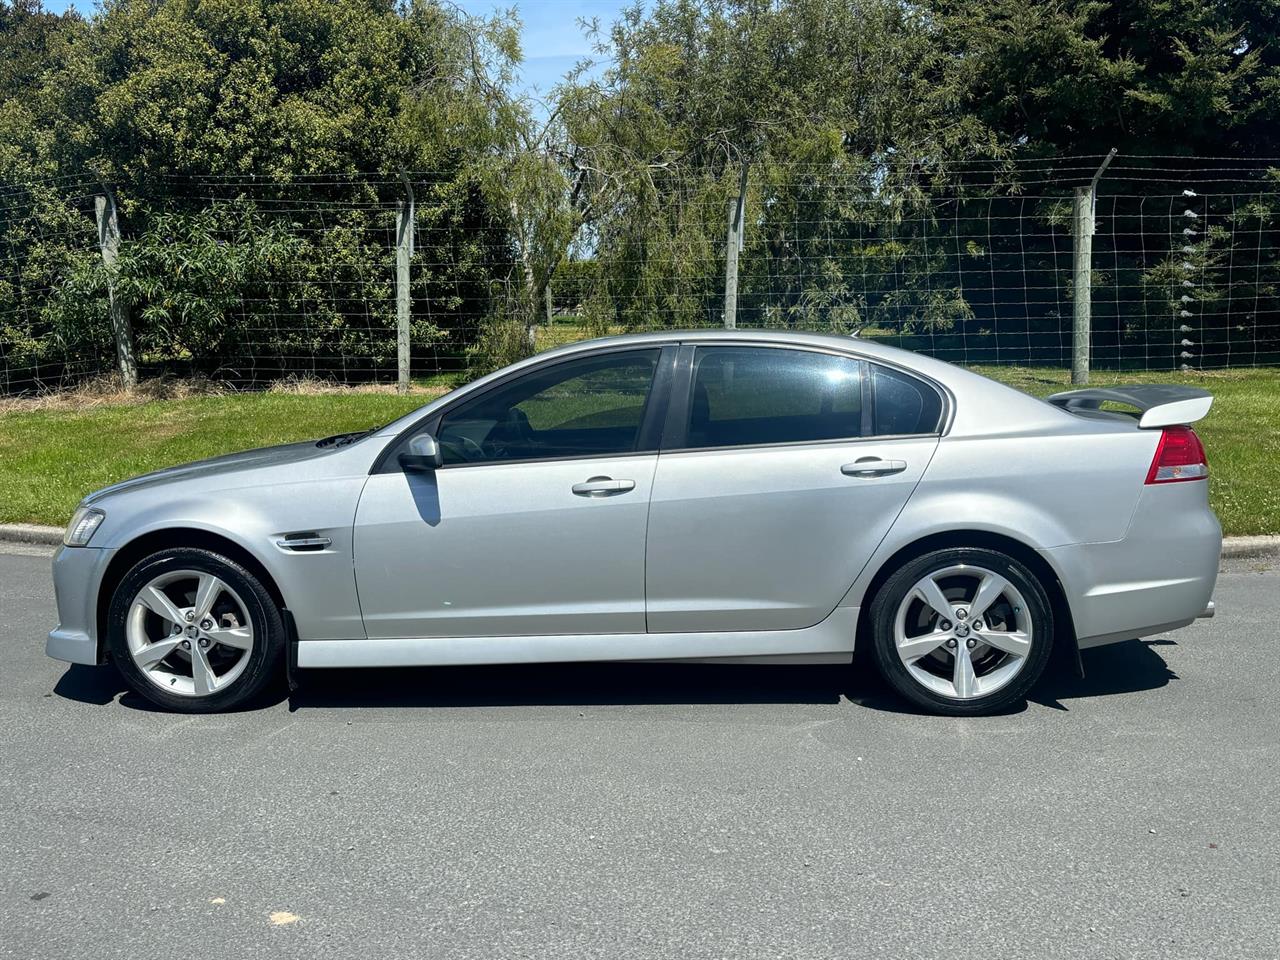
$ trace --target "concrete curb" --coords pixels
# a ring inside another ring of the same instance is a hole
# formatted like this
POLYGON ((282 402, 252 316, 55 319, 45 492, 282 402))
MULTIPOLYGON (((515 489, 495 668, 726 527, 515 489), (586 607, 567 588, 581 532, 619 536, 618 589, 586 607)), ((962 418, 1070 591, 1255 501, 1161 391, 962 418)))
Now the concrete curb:
MULTIPOLYGON (((1225 558, 1246 557, 1280 556, 1280 535, 1262 535, 1224 538, 1221 555, 1225 558)), ((36 544, 56 546, 62 543, 63 528, 30 524, 0 524, 0 543, 36 544)))
POLYGON ((1244 557, 1256 557, 1280 555, 1280 536, 1272 535, 1260 535, 1223 538, 1222 553, 1223 558, 1244 557))
POLYGON ((55 546, 62 544, 63 528, 30 524, 0 524, 0 543, 11 543, 49 545, 55 546))

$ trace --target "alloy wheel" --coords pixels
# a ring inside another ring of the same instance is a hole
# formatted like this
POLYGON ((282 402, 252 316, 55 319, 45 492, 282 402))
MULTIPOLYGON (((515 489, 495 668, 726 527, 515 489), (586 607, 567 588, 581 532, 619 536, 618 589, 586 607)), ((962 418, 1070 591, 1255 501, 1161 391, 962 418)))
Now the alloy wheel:
POLYGON ((235 683, 247 667, 254 644, 254 630, 245 603, 230 586, 213 574, 192 570, 176 570, 155 577, 137 593, 129 609, 125 626, 125 637, 130 655, 144 677, 161 689, 179 695, 201 698, 235 683))
POLYGON ((932 692, 952 699, 969 700, 990 695, 1008 685, 1026 665, 1034 641, 1033 628, 1024 597, 1005 576, 980 566, 959 564, 930 572, 915 583, 898 606, 894 623, 894 644, 898 657, 916 682, 932 692))

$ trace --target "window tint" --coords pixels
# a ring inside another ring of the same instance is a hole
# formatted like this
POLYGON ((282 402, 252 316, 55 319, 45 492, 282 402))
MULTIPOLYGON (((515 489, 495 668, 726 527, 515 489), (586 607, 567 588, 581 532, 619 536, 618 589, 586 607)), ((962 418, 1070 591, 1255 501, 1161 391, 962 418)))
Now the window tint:
POLYGON ((437 432, 445 463, 491 462, 634 452, 660 350, 625 352, 561 363, 526 375, 494 389, 445 415, 437 432))
POLYGON ((942 399, 934 388, 912 376, 875 364, 871 364, 874 401, 874 435, 896 435, 929 434, 937 432, 942 412, 942 399))
POLYGON ((700 347, 695 356, 687 442, 687 447, 702 447, 824 440, 862 436, 862 363, 853 359, 813 352, 771 348, 700 347))

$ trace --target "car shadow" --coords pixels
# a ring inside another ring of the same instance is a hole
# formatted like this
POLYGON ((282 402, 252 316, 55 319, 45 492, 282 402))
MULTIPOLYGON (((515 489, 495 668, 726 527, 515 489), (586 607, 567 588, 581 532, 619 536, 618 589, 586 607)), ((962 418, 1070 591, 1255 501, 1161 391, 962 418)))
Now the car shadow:
POLYGON ((675 704, 837 703, 842 695, 849 668, 841 666, 791 666, 775 670, 749 665, 619 663, 565 663, 522 665, 430 667, 407 669, 315 670, 298 672, 299 686, 290 696, 290 709, 378 706, 389 707, 601 706, 606 705, 675 704))
POLYGON ((53 689, 55 695, 65 699, 91 705, 105 705, 113 702, 120 695, 128 691, 125 681, 113 664, 93 666, 77 664, 70 665, 58 680, 53 689))
POLYGON ((1172 640, 1140 640, 1136 639, 1085 650, 1080 653, 1085 677, 1080 677, 1072 669, 1050 669, 1030 691, 1029 700, 1065 712, 1068 708, 1064 701, 1128 694, 1160 688, 1179 678, 1155 648, 1175 644, 1172 640))
MULTIPOLYGON (((273 706, 287 700, 290 711, 323 708, 395 707, 424 709, 511 706, 579 706, 747 704, 834 704, 843 699, 875 711, 910 714, 920 712, 896 695, 869 665, 779 666, 619 662, 299 671, 297 688, 289 693, 282 684, 245 710, 273 706)), ((1064 712, 1069 701, 1126 694, 1159 688, 1178 678, 1154 648, 1173 642, 1136 640, 1083 651, 1084 678, 1056 662, 1032 690, 1028 700, 1064 712)), ((161 709, 129 690, 113 664, 94 666, 71 665, 58 680, 52 692, 61 698, 91 705, 105 705, 118 700, 123 707, 147 711, 161 709)), ((1003 713, 1020 713, 1027 705, 1019 702, 1003 713)))

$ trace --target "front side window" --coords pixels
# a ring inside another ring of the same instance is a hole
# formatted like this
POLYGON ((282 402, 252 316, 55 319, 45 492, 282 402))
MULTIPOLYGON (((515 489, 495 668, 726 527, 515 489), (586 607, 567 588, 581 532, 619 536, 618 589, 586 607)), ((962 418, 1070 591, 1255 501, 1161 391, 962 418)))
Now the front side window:
POLYGON ((695 356, 686 446, 692 448, 815 441, 863 436, 862 382, 864 366, 859 360, 816 352, 778 348, 712 347, 698 349, 695 356))
POLYGON ((445 464, 527 460, 631 453, 637 449, 640 429, 660 350, 629 351, 568 361, 528 373, 448 412, 441 420, 437 435, 445 464))

